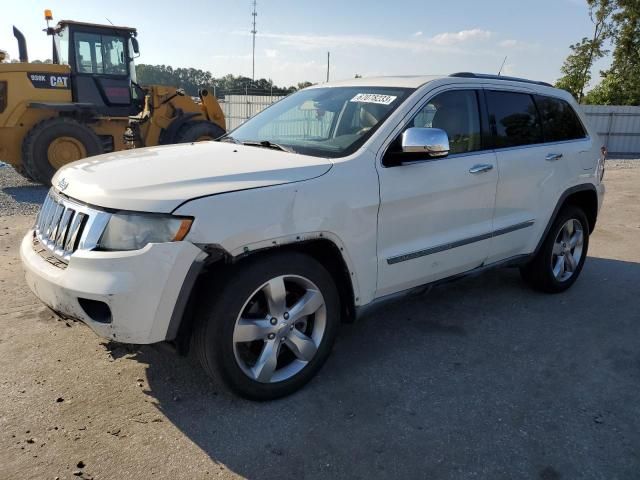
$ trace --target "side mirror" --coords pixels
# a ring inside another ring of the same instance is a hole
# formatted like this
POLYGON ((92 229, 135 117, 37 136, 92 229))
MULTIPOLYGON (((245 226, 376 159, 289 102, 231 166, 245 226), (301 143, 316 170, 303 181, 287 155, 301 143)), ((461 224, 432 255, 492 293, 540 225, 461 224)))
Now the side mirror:
POLYGON ((139 44, 136 38, 135 37, 131 37, 131 41, 133 50, 136 55, 139 55, 139 44))
POLYGON ((444 130, 436 128, 431 128, 411 127, 404 131, 401 138, 401 148, 403 153, 421 153, 433 158, 443 157, 448 155, 450 149, 448 135, 444 130))

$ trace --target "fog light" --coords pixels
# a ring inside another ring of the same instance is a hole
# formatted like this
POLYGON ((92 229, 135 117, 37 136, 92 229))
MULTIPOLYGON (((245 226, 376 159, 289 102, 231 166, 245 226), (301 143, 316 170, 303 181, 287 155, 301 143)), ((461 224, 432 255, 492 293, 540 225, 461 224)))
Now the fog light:
POLYGON ((78 301, 81 307, 90 319, 99 323, 108 324, 112 322, 112 316, 110 308, 105 302, 82 298, 78 298, 78 301))

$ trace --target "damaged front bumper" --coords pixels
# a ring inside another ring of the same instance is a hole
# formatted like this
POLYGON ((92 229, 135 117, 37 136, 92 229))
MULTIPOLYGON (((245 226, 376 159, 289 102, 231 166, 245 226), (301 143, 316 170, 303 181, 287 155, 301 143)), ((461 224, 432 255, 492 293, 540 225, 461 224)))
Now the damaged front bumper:
POLYGON ((173 339, 182 313, 178 307, 182 304, 185 293, 183 285, 188 284, 196 265, 206 256, 199 248, 186 241, 166 243, 149 244, 140 250, 112 252, 88 251, 78 251, 73 254, 66 265, 53 264, 34 249, 34 231, 29 231, 22 241, 20 252, 27 283, 35 295, 45 304, 60 314, 80 320, 88 325, 99 336, 124 343, 147 344, 173 339))

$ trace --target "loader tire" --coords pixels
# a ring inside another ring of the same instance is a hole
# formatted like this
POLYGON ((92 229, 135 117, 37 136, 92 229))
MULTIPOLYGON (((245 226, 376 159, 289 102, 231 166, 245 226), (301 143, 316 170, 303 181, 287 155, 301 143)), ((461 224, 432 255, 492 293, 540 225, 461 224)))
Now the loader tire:
POLYGON ((188 122, 179 129, 176 135, 176 143, 187 143, 210 140, 215 140, 226 133, 224 129, 213 123, 206 121, 197 121, 193 122, 188 122))
POLYGON ((17 166, 13 166, 14 169, 16 173, 17 173, 25 179, 29 181, 33 182, 34 180, 27 172, 22 164, 17 166))
POLYGON ((99 137, 87 126, 71 118, 57 117, 42 121, 34 126, 25 137, 22 147, 22 162, 25 171, 34 181, 47 185, 51 185, 51 180, 57 169, 71 162, 103 153, 103 147, 99 137))

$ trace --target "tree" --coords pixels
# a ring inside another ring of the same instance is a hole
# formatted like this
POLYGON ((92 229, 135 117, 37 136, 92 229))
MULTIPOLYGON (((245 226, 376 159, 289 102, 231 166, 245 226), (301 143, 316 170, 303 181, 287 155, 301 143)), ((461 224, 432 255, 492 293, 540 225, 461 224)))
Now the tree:
POLYGON ((586 100, 590 103, 617 105, 640 105, 640 2, 636 0, 617 0, 619 9, 613 14, 613 20, 615 25, 613 61, 611 66, 608 70, 601 72, 603 79, 587 96, 586 100))
POLYGON ((143 84, 154 84, 174 86, 183 88, 188 95, 195 96, 200 88, 206 88, 210 89, 214 83, 214 78, 210 72, 192 68, 174 68, 170 66, 141 64, 136 66, 136 75, 138 83, 143 84))
POLYGON ((215 91, 217 95, 234 94, 242 94, 246 93, 260 95, 270 94, 279 95, 285 95, 312 84, 308 82, 302 82, 296 87, 281 88, 273 84, 271 80, 262 78, 254 81, 248 77, 229 74, 216 79, 211 72, 193 68, 175 68, 164 65, 156 65, 140 64, 135 66, 138 84, 147 85, 158 84, 183 88, 188 95, 196 96, 199 89, 206 88, 211 91, 215 91))
POLYGON ((606 55, 608 51, 603 48, 604 42, 611 36, 613 29, 611 18, 616 6, 616 0, 587 0, 591 20, 594 25, 592 38, 585 37, 579 42, 570 46, 572 52, 566 59, 561 69, 563 75, 556 83, 556 87, 564 89, 572 93, 579 103, 583 102, 584 92, 591 79, 591 70, 595 61, 606 55))

